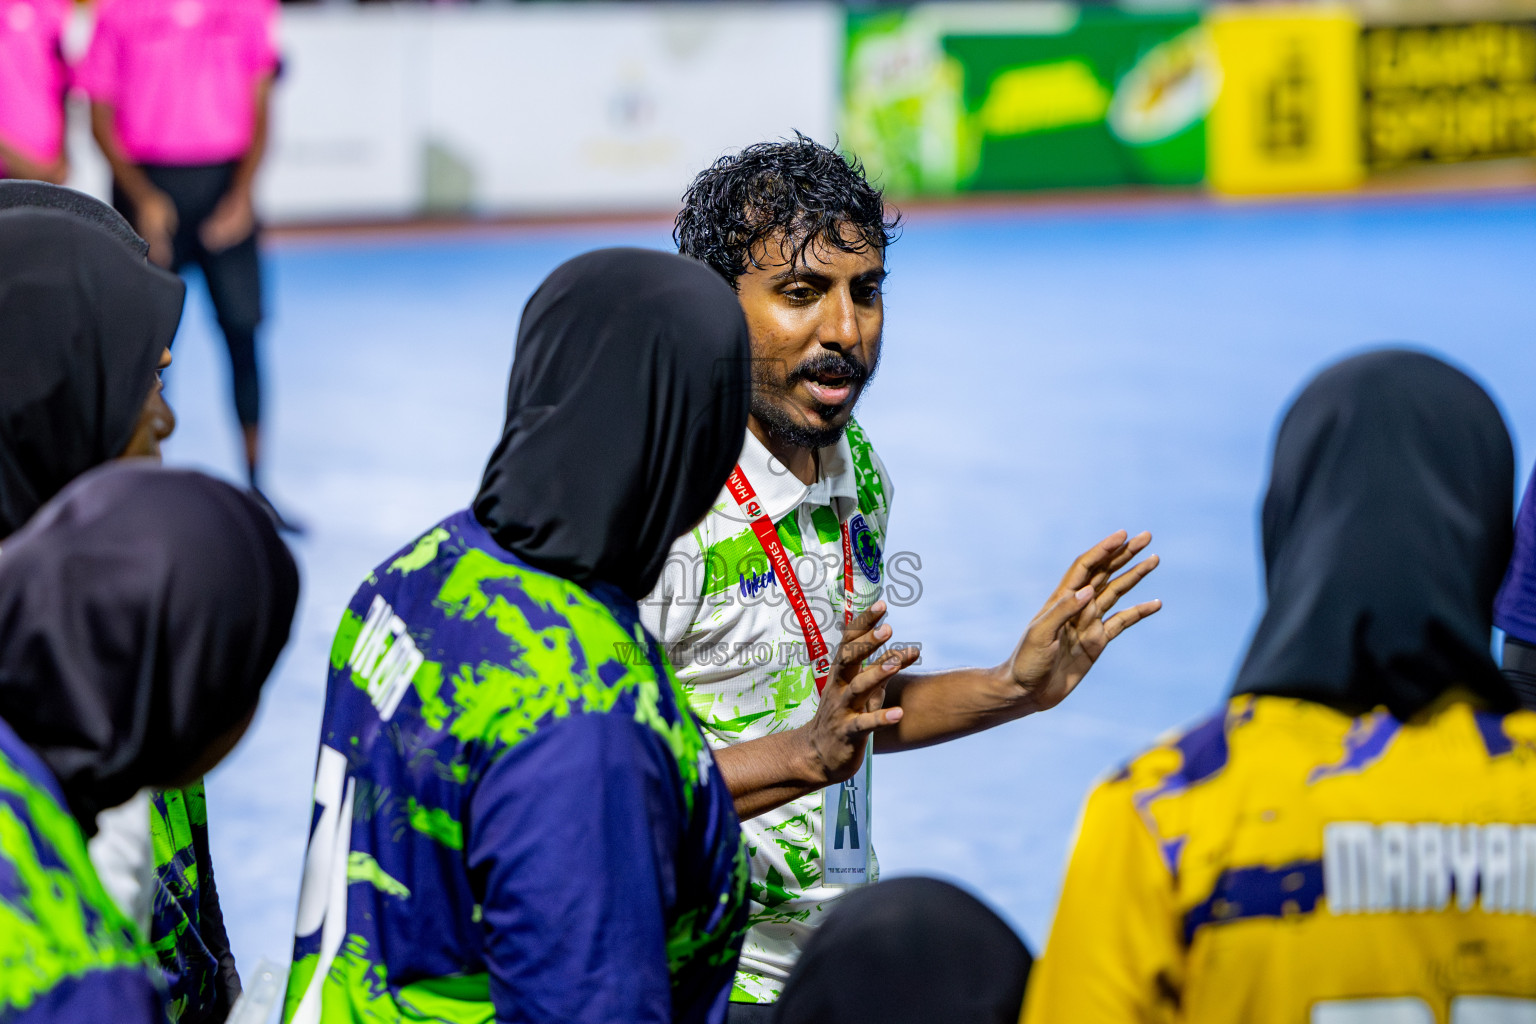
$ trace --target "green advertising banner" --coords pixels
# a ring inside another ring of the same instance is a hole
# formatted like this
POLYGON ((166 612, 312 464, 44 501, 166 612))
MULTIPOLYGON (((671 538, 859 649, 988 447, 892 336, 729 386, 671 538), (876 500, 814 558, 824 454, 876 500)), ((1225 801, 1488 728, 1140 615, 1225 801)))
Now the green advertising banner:
POLYGON ((1143 13, 1042 2, 1018 3, 939 3, 873 13, 850 12, 844 78, 844 146, 896 195, 1146 183, 1191 184, 1203 181, 1205 170, 1205 118, 1219 90, 1220 73, 1214 50, 1196 12, 1143 13))

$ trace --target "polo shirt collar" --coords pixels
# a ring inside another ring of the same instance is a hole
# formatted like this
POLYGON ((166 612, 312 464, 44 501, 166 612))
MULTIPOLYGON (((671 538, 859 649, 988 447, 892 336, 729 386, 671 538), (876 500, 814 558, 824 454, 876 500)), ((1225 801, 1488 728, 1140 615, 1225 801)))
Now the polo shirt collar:
POLYGON ((817 451, 817 478, 811 486, 804 484, 783 464, 773 456, 749 429, 738 464, 772 520, 777 521, 802 504, 832 507, 840 522, 849 519, 857 510, 857 490, 853 459, 846 432, 836 444, 817 451))

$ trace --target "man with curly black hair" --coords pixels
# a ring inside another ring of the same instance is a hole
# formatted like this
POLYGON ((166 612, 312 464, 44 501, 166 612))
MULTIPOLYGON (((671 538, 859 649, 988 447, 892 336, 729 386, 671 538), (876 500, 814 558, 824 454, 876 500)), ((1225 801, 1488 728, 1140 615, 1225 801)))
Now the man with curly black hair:
POLYGON ((820 918, 846 887, 876 880, 878 871, 869 842, 870 735, 879 753, 930 745, 1053 707, 1073 689, 1113 637, 1160 606, 1150 601, 1105 619, 1117 600, 1157 565, 1155 555, 1116 576, 1151 539, 1117 532, 1078 558, 1010 656, 995 668, 912 673, 918 647, 893 645, 881 595, 893 484, 852 412, 878 365, 882 340, 885 257, 898 221, 856 163, 798 133, 790 140, 752 145, 711 165, 689 187, 674 233, 681 252, 709 264, 732 284, 746 313, 753 359, 751 417, 737 469, 709 514, 675 545, 660 584, 642 604, 642 622, 666 645, 735 800, 752 863, 752 922, 732 993, 732 1023, 766 1020, 786 978, 820 918))

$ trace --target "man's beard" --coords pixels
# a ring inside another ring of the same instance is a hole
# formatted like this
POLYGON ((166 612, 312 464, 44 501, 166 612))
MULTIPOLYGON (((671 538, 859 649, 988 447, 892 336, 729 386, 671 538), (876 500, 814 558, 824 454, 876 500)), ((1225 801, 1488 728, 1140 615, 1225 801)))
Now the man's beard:
POLYGON ((830 421, 844 411, 849 413, 863 395, 863 388, 874 375, 874 368, 853 357, 840 355, 827 351, 806 360, 780 380, 772 376, 773 363, 753 361, 751 412, 769 435, 784 444, 815 450, 836 444, 843 436, 847 424, 817 428, 797 421, 775 398, 787 399, 799 381, 812 381, 822 375, 847 377, 856 394, 846 404, 832 405, 814 404, 812 408, 820 419, 830 421))

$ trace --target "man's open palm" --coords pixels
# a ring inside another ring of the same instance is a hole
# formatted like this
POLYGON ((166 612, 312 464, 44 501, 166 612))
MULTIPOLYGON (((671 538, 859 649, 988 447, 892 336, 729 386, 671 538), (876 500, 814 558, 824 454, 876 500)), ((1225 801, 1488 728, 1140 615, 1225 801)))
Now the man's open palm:
POLYGON ((1155 554, 1114 576, 1150 543, 1152 534, 1145 532, 1130 538, 1124 530, 1111 535, 1077 558, 1043 608, 1030 623, 1014 654, 1011 665, 1014 682, 1026 690, 1034 710, 1048 710, 1067 698, 1110 642, 1131 626, 1161 609, 1161 601, 1153 600, 1138 604, 1106 619, 1119 600, 1159 565, 1155 554))

